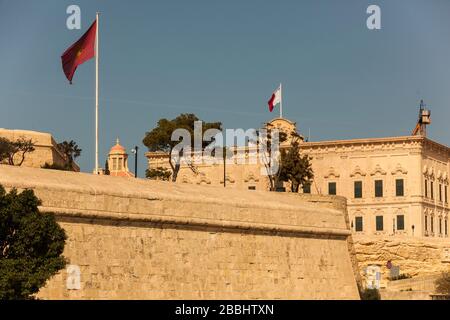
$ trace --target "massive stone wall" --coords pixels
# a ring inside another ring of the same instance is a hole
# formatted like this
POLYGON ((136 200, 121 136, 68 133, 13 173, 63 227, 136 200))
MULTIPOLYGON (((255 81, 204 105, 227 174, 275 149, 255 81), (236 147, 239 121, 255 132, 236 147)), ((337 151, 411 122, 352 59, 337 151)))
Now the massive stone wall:
POLYGON ((423 238, 386 236, 382 237, 373 236, 353 235, 354 245, 359 266, 363 277, 365 267, 372 265, 379 265, 381 269, 382 280, 381 285, 389 287, 388 279, 390 275, 390 271, 387 267, 387 262, 391 261, 393 265, 398 266, 401 274, 407 274, 412 277, 420 277, 424 276, 437 275, 445 271, 450 271, 450 243, 448 238, 423 238))
POLYGON ((54 212, 59 222, 67 232, 68 239, 64 254, 68 258, 70 266, 52 278, 37 296, 44 299, 302 299, 355 299, 359 298, 349 247, 350 234, 341 201, 334 205, 331 197, 322 203, 318 197, 307 200, 292 194, 278 194, 254 191, 230 190, 218 187, 207 187, 66 172, 4 166, 0 166, 0 183, 8 188, 32 188, 42 201, 41 211, 54 212), (81 272, 79 290, 73 273, 68 277, 68 271, 72 272, 78 268, 81 272))

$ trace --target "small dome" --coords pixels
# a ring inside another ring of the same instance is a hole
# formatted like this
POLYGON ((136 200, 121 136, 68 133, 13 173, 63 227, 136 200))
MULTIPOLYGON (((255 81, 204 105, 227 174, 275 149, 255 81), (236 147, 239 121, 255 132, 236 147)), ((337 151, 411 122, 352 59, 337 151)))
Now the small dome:
POLYGON ((117 138, 116 143, 110 150, 110 154, 116 154, 121 153, 119 154, 124 154, 126 153, 126 149, 122 146, 120 145, 119 138, 117 138))

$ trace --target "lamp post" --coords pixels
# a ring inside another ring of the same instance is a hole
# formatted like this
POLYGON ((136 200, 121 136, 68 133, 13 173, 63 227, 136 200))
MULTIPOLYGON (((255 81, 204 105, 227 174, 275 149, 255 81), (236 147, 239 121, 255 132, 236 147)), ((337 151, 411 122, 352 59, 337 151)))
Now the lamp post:
POLYGON ((137 163, 138 151, 139 147, 137 146, 135 146, 135 148, 131 150, 132 152, 135 156, 135 178, 137 178, 137 163))

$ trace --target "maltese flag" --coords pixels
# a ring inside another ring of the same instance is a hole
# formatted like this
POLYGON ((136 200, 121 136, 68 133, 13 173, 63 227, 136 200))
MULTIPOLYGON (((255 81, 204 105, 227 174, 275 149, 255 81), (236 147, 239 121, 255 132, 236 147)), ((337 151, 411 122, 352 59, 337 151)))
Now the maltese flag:
POLYGON ((276 105, 281 103, 281 98, 282 100, 281 93, 281 84, 273 93, 269 101, 268 102, 269 110, 271 113, 276 105))

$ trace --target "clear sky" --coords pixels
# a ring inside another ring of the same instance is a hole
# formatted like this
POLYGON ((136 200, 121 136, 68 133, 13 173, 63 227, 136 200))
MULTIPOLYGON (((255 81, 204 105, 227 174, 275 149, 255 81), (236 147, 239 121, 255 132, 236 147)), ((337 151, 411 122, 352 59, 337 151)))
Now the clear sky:
MULTIPOLYGON (((417 119, 419 99, 423 98, 432 111, 432 124, 429 130, 429 137, 450 146, 450 0, 291 0, 264 1, 260 0, 198 0, 124 1, 0 0, 0 127, 51 132, 58 141, 69 139, 77 141, 83 151, 78 161, 83 171, 93 171, 94 161, 94 59, 79 67, 71 87, 62 73, 60 58, 62 52, 82 35, 95 18, 95 11, 101 11, 100 32, 100 165, 104 164, 107 152, 118 136, 128 151, 136 144, 145 150, 141 143, 146 131, 150 130, 161 117, 172 118, 181 113, 194 113, 206 121, 222 121, 226 128, 256 128, 276 115, 267 112, 267 100, 279 82, 283 83, 283 110, 285 117, 297 122, 299 130, 306 136, 310 128, 312 141, 322 140, 409 135, 417 119), (382 12, 382 30, 369 31, 366 26, 366 9, 371 4, 380 5, 382 12), (67 30, 66 25, 66 7, 72 3, 81 6, 82 30, 67 30)), ((146 163, 142 151, 138 168, 142 176, 146 163)))

